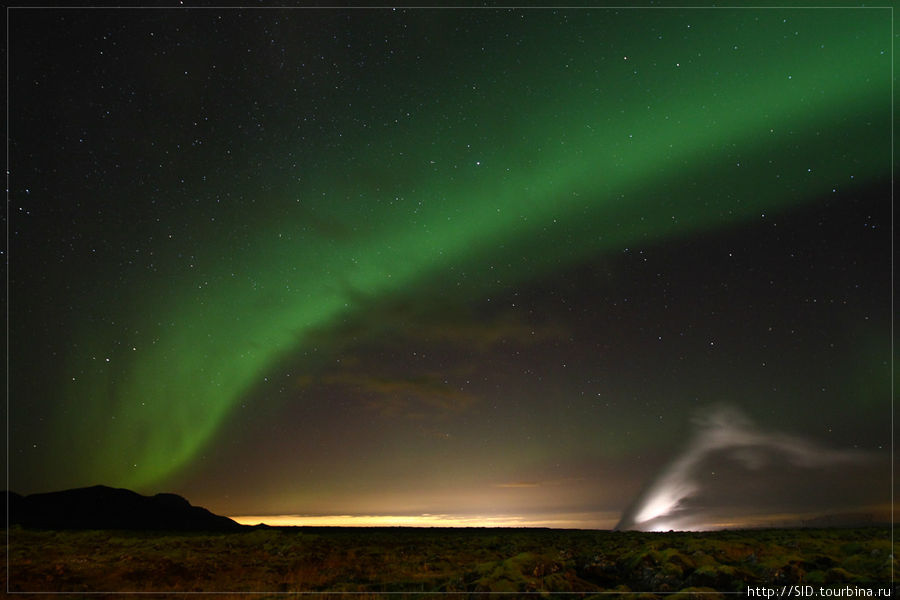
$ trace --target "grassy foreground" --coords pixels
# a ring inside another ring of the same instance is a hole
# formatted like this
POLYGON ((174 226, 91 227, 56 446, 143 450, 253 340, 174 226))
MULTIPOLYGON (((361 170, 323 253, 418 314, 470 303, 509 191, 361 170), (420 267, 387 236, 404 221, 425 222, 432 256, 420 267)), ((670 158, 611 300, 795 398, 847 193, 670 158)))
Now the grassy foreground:
MULTIPOLYGON (((14 592, 76 592, 88 597, 91 592, 227 592, 245 599, 248 593, 325 592, 312 598, 397 597, 388 593, 407 592, 422 598, 437 592, 456 592, 454 598, 489 596, 484 592, 508 592, 494 597, 512 597, 527 592, 579 592, 574 597, 614 598, 603 591, 648 592, 638 597, 675 598, 678 591, 745 592, 748 585, 820 585, 889 582, 894 564, 889 528, 764 530, 656 533, 537 529, 297 528, 264 528, 225 534, 175 534, 114 531, 35 531, 14 527, 9 530, 9 591, 14 592)), ((6 573, 1 573, 2 589, 6 589, 6 573)), ((716 598, 711 594, 693 598, 716 598)))

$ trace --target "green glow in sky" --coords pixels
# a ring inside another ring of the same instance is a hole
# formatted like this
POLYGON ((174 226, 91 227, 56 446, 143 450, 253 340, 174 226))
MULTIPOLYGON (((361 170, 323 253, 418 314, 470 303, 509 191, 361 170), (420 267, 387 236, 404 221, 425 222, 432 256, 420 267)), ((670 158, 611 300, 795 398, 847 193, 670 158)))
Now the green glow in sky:
MULTIPOLYGON (((565 22, 547 12, 503 13, 463 34, 437 22, 423 26, 423 36, 446 28, 436 72, 410 73, 404 64, 372 66, 364 79, 340 80, 331 128, 308 135, 276 132, 294 118, 289 99, 305 82, 285 75, 284 65, 264 63, 282 83, 284 112, 259 117, 272 132, 266 141, 274 155, 295 152, 310 162, 259 163, 250 148, 230 150, 255 179, 226 183, 242 197, 212 220, 203 212, 185 213, 181 228, 170 236, 148 216, 146 226, 158 233, 159 272, 104 291, 110 324, 82 323, 60 387, 66 404, 51 427, 63 445, 77 439, 90 461, 72 467, 72 477, 145 490, 166 479, 203 452, 230 414, 289 355, 308 354, 311 370, 330 358, 311 346, 310 333, 328 331, 384 296, 418 289, 464 302, 497 286, 523 281, 638 243, 657 242, 763 218, 880 177, 891 167, 883 150, 890 110, 890 62, 886 18, 858 11, 718 11, 610 14, 606 11, 570 11, 565 22), (527 42, 514 46, 503 36, 507 21, 527 42), (503 263, 502 277, 490 268, 503 263)), ((189 192, 201 196, 205 190, 197 183, 189 192)), ((418 24, 414 10, 402 19, 418 24)))

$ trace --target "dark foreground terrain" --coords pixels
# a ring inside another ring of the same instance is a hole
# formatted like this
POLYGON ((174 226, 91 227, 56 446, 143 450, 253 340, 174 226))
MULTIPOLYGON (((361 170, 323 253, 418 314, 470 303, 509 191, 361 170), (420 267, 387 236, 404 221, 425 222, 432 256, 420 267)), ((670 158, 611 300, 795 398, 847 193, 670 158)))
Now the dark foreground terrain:
MULTIPOLYGON (((893 556, 889 528, 764 530, 654 533, 537 529, 259 528, 231 533, 176 533, 103 530, 71 531, 31 530, 15 526, 9 530, 9 591, 14 592, 77 592, 89 597, 91 592, 230 592, 234 597, 247 598, 247 593, 325 592, 317 597, 395 597, 397 592, 410 592, 412 597, 427 597, 436 592, 456 592, 446 598, 488 597, 487 592, 507 592, 493 597, 514 597, 529 592, 552 596, 554 592, 570 592, 565 597, 612 598, 618 595, 600 592, 647 592, 627 598, 677 598, 679 591, 746 592, 747 586, 811 585, 815 587, 889 582, 896 562, 893 556)), ((684 596, 715 599, 719 594, 684 596)))

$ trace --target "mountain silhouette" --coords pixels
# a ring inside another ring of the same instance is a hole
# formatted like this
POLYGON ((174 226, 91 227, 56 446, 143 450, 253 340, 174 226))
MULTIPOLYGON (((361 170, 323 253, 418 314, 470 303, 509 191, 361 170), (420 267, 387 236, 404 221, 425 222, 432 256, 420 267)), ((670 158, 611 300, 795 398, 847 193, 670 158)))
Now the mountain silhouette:
POLYGON ((98 485, 97 486, 23 496, 12 492, 3 493, 3 500, 7 505, 10 525, 17 524, 30 528, 51 529, 112 529, 186 531, 233 531, 242 529, 241 525, 226 517, 216 515, 201 507, 193 506, 184 498, 175 494, 162 493, 151 496, 144 496, 130 490, 98 485))

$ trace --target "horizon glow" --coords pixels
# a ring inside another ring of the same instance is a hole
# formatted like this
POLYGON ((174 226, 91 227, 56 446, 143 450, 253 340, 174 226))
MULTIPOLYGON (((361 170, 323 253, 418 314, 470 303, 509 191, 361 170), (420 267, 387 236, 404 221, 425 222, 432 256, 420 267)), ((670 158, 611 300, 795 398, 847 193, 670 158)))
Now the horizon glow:
POLYGON ((614 515, 570 515, 562 514, 551 517, 533 517, 510 515, 437 515, 425 514, 421 515, 295 515, 232 516, 228 517, 243 525, 265 524, 270 526, 325 527, 450 527, 467 528, 471 527, 589 529, 610 529, 616 518, 614 515))

